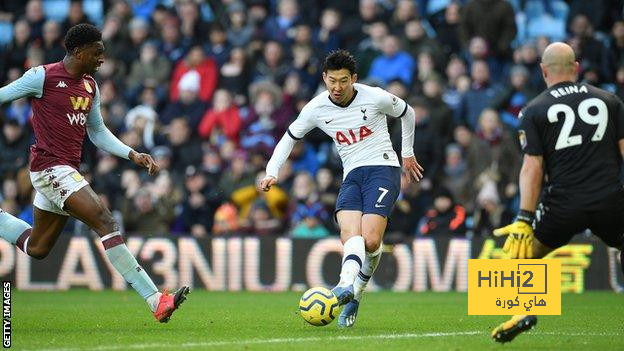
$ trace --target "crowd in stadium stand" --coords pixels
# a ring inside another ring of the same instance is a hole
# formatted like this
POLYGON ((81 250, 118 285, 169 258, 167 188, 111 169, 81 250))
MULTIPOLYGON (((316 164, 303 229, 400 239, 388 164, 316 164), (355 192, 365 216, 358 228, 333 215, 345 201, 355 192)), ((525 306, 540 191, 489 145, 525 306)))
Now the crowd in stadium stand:
MULTIPOLYGON (((623 0, 586 1, 582 0, 368 0, 352 1, 238 0, 48 1, 0 2, 0 83, 5 86, 30 67, 58 61, 64 57, 63 36, 74 23, 92 22, 102 30, 107 59, 97 74, 101 96, 101 111, 108 127, 124 142, 139 151, 152 153, 162 172, 153 178, 124 160, 105 154, 86 141, 80 171, 111 209, 125 232, 144 235, 188 235, 203 237, 233 234, 317 238, 338 234, 332 214, 343 172, 332 140, 316 129, 297 145, 279 174, 280 184, 265 194, 255 188, 273 148, 308 100, 323 89, 321 67, 325 55, 338 48, 348 49, 358 60, 358 81, 383 88, 406 100, 416 110, 415 155, 425 169, 425 177, 419 184, 401 182, 401 192, 388 226, 388 241, 398 241, 417 235, 433 236, 441 233, 489 235, 492 229, 510 221, 518 208, 518 175, 522 160, 517 135, 519 109, 544 89, 538 59, 549 41, 564 40, 575 49, 580 65, 579 79, 624 96, 624 23, 622 19, 623 0)), ((28 173, 29 145, 33 143, 30 102, 23 98, 0 108, 0 181, 0 208, 32 223, 32 189, 28 173)), ((400 149, 400 124, 389 118, 391 138, 396 149, 400 149)), ((79 235, 89 232, 81 223, 70 222, 66 230, 79 235)))

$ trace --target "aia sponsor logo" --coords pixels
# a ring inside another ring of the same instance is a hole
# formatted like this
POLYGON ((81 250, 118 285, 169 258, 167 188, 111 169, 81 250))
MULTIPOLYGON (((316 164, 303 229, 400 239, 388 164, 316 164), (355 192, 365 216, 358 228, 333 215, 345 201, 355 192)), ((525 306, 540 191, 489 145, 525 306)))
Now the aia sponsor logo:
POLYGON ((371 130, 365 126, 361 126, 357 133, 352 129, 347 130, 349 131, 344 132, 338 131, 335 136, 336 141, 341 145, 342 144, 350 145, 358 142, 363 140, 374 133, 371 130))

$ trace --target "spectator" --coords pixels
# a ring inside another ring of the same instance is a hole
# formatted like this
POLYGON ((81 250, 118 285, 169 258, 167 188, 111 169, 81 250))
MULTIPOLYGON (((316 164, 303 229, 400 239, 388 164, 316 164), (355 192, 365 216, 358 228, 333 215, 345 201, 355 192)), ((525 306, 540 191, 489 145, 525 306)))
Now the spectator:
POLYGON ((543 80, 542 73, 539 63, 539 57, 537 48, 535 44, 529 43, 525 43, 519 50, 518 56, 519 56, 517 61, 528 69, 529 73, 529 79, 528 83, 530 87, 533 91, 541 91, 545 89, 545 84, 543 80))
MULTIPOLYGON (((3 76, 3 80, 9 78, 8 75, 10 69, 16 68, 23 71, 26 66, 26 62, 28 47, 30 43, 30 35, 31 31, 28 22, 24 20, 18 20, 13 27, 13 40, 4 50, 0 64, 2 68, 3 76)), ((14 79, 9 79, 9 81, 16 79, 15 77, 14 79)))
POLYGON ((341 22, 341 15, 336 9, 328 8, 323 11, 320 20, 320 28, 314 32, 313 41, 319 55, 324 56, 335 50, 339 49, 340 45, 340 37, 338 33, 338 28, 341 22))
POLYGON ((227 9, 229 24, 227 27, 227 39, 229 43, 235 47, 242 47, 248 44, 251 40, 254 33, 254 28, 251 23, 248 22, 245 4, 240 1, 234 1, 228 5, 227 9))
POLYGON ((520 111, 528 102, 534 98, 537 94, 528 87, 529 72, 524 66, 518 65, 511 68, 510 77, 510 84, 493 99, 491 107, 500 112, 502 121, 508 126, 514 129, 518 129, 520 122, 518 118, 520 111))
POLYGON ((585 76, 586 72, 594 71, 598 75, 596 79, 598 83, 612 82, 612 71, 608 53, 603 43, 594 37, 594 30, 587 16, 582 13, 573 18, 570 28, 572 36, 568 41, 575 51, 577 59, 580 65, 581 76, 585 76))
POLYGON ((295 27, 299 20, 299 6, 297 1, 293 0, 279 0, 277 3, 277 16, 269 18, 264 25, 267 38, 273 41, 276 41, 282 44, 288 44, 292 39, 293 31, 291 30, 295 27))
POLYGON ((445 149, 445 162, 441 179, 440 180, 441 186, 449 190, 457 201, 471 209, 473 208, 472 200, 474 199, 472 186, 472 178, 470 178, 470 171, 468 163, 462 153, 462 149, 457 144, 448 144, 445 149))
POLYGON ((620 67, 618 66, 624 65, 624 21, 621 20, 614 23, 612 30, 612 37, 610 40, 610 45, 609 49, 612 61, 615 67, 620 67))
POLYGON ((169 142, 172 153, 172 158, 173 162, 172 166, 172 170, 180 174, 191 165, 196 165, 200 163, 202 158, 202 151, 200 145, 195 138, 191 136, 191 132, 189 128, 189 124, 185 118, 181 117, 172 120, 168 129, 169 135, 169 142))
POLYGON ((479 127, 476 135, 489 146, 482 151, 482 155, 486 153, 490 155, 490 164, 485 172, 491 178, 498 184, 499 192, 502 196, 503 200, 506 201, 516 196, 518 191, 518 177, 521 163, 520 154, 517 142, 503 126, 496 111, 491 109, 485 109, 481 114, 479 121, 479 127))
MULTIPOLYGON (((254 186, 254 176, 247 167, 246 163, 248 159, 247 153, 245 151, 239 150, 230 157, 228 157, 221 152, 221 156, 223 160, 231 159, 230 164, 226 171, 228 177, 221 177, 218 184, 218 191, 222 193, 224 198, 230 198, 233 192, 239 187, 254 186)), ((228 143, 224 143, 225 146, 228 143)))
POLYGON ((429 111, 431 118, 430 122, 433 128, 441 142, 441 145, 445 145, 451 141, 452 139, 454 125, 453 114, 452 110, 447 106, 442 97, 443 90, 440 78, 432 77, 424 80, 423 89, 424 99, 429 111))
POLYGON ((60 24, 57 21, 49 20, 44 23, 43 29, 43 38, 42 47, 44 51, 44 63, 49 63, 61 61, 65 55, 65 50, 61 42, 62 41, 60 24))
POLYGON ((126 81, 126 85, 129 90, 129 96, 136 96, 144 86, 156 87, 166 84, 170 71, 170 63, 165 57, 158 55, 157 46, 155 42, 148 41, 141 46, 139 59, 132 62, 130 71, 126 81))
POLYGON ((256 64, 253 76, 254 81, 263 81, 265 80, 273 82, 279 85, 283 84, 287 74, 291 67, 285 62, 282 47, 278 41, 270 41, 266 43, 263 52, 263 58, 256 64))
POLYGON ((422 53, 426 53, 430 54, 434 62, 434 66, 438 67, 442 67, 445 60, 439 43, 434 39, 430 38, 427 34, 424 28, 421 20, 413 19, 407 22, 404 27, 404 35, 403 46, 408 53, 412 55, 412 57, 417 57, 422 53))
POLYGON ((223 235, 234 234, 238 232, 239 228, 239 223, 237 209, 233 204, 227 202, 222 205, 216 210, 212 232, 215 235, 223 235))
MULTIPOLYGON (((325 209, 328 213, 332 213, 337 197, 339 190, 339 186, 336 181, 334 175, 330 169, 326 168, 320 168, 316 174, 316 185, 319 196, 319 201, 323 204, 325 209)), ((326 223, 326 225, 332 224, 334 223, 326 223)), ((334 220, 332 218, 330 222, 334 220)))
POLYGON ((471 130, 475 130, 477 126, 477 121, 481 113, 486 107, 490 106, 494 98, 499 90, 491 84, 488 65, 485 61, 477 61, 473 63, 471 70, 472 83, 469 90, 463 96, 459 107, 460 123, 467 125, 471 130))
POLYGON ((25 18, 28 23, 30 30, 30 41, 40 41, 43 37, 43 29, 45 21, 45 16, 43 10, 43 6, 42 1, 38 0, 29 0, 26 5, 26 9, 25 18))
POLYGON ((0 148, 3 152, 0 152, 0 178, 4 179, 10 173, 14 170, 26 166, 28 162, 28 153, 30 143, 29 136, 25 129, 15 120, 8 120, 3 123, 2 130, 2 134, 0 137, 0 148))
POLYGON ((179 99, 169 103, 163 112, 161 118, 163 124, 168 125, 174 118, 183 117, 187 120, 192 131, 196 131, 203 115, 206 109, 206 104, 198 97, 202 94, 201 90, 201 78, 199 72, 192 70, 185 73, 178 82, 177 89, 179 99))
POLYGON ((501 203, 496 184, 490 180, 483 185, 477 196, 477 206, 473 217, 474 227, 473 231, 477 235, 487 237, 491 235, 493 230, 513 221, 513 214, 504 207, 501 203))
POLYGON ((236 104, 240 106, 247 104, 247 92, 251 78, 250 70, 249 67, 244 49, 239 47, 235 47, 230 52, 229 60, 222 65, 219 71, 219 86, 224 89, 228 90, 234 96, 233 98, 236 104))
POLYGON ((282 224, 280 220, 274 216, 265 202, 261 201, 256 201, 252 206, 247 217, 242 222, 241 229, 251 235, 258 236, 273 236, 280 235, 282 230, 282 224))
POLYGON ((256 176, 254 183, 237 189, 232 192, 231 197, 232 202, 236 205, 239 210, 239 215, 241 219, 250 218, 250 213, 253 206, 257 201, 265 203, 269 210, 271 218, 272 217, 280 219, 284 217, 288 202, 288 195, 279 187, 274 186, 267 192, 260 192, 256 186, 265 175, 265 171, 260 171, 256 176))
POLYGON ((427 211, 425 215, 420 221, 418 227, 418 234, 424 236, 453 235, 462 236, 466 234, 466 209, 462 206, 454 201, 452 194, 449 190, 442 188, 436 191, 433 197, 433 206, 427 211))
POLYGON ((419 16, 417 12, 417 5, 414 1, 410 0, 398 0, 395 7, 393 12, 391 21, 394 33, 400 33, 405 31, 406 25, 408 22, 418 18, 419 16))
MULTIPOLYGON (((388 34, 388 27, 384 22, 378 21, 368 25, 368 36, 361 39, 356 47, 354 55, 358 64, 356 68, 359 77, 368 77, 373 60, 379 56, 382 52, 383 43, 385 38, 388 34)), ((368 0, 363 0, 362 3, 368 2, 368 0)))
POLYGON ((169 17, 163 24, 160 34, 160 44, 159 51, 167 57, 170 62, 176 63, 186 55, 190 41, 184 40, 181 36, 180 30, 178 26, 178 20, 173 17, 169 17))
POLYGON ((428 192, 424 192, 419 183, 410 183, 405 173, 401 173, 401 186, 399 195, 392 212, 391 216, 392 220, 388 222, 387 234, 384 239, 385 243, 402 242, 411 237, 411 235, 417 231, 419 221, 424 215, 426 210, 429 206, 431 200, 428 192))
POLYGON ((140 105, 131 109, 127 114, 125 120, 125 125, 126 129, 133 130, 137 132, 142 138, 142 144, 148 149, 152 149, 155 145, 155 136, 158 119, 157 115, 153 108, 145 105, 140 105))
MULTIPOLYGON (((241 120, 237 106, 233 104, 232 97, 228 90, 220 89, 215 92, 213 108, 208 110, 204 115, 199 125, 199 136, 205 139, 216 138, 222 136, 238 144, 238 139, 241 127, 241 120)), ((220 144, 220 142, 213 142, 213 144, 220 144)))
POLYGON ((164 205, 163 203, 154 199, 150 191, 146 188, 140 188, 131 200, 128 198, 122 207, 122 214, 124 221, 124 227, 129 231, 143 235, 167 235, 169 232, 169 226, 173 218, 173 209, 164 205))
POLYGON ((201 46, 193 46, 183 60, 180 60, 176 65, 172 73, 169 97, 170 101, 177 101, 180 96, 179 84, 183 76, 190 71, 196 71, 199 75, 198 94, 199 100, 206 102, 210 101, 213 93, 216 87, 218 71, 215 62, 212 58, 206 57, 201 46))
POLYGON ((186 0, 176 2, 176 12, 181 22, 179 26, 184 41, 192 45, 202 45, 202 39, 209 30, 208 26, 202 19, 200 15, 201 12, 198 5, 195 1, 186 0))
POLYGON ((228 60, 231 47, 227 40, 227 36, 226 29, 221 25, 217 23, 211 24, 209 35, 209 43, 206 47, 206 51, 216 62, 219 68, 228 60))
POLYGON ((460 7, 457 1, 451 1, 446 8, 444 14, 444 20, 439 24, 435 26, 437 34, 437 39, 441 46, 445 54, 449 55, 452 54, 458 55, 461 50, 461 46, 459 30, 460 16, 460 7))
MULTIPOLYGON (((434 128, 431 122, 431 117, 428 106, 423 98, 417 98, 410 101, 410 105, 413 107, 415 114, 414 146, 414 153, 420 162, 427 165, 427 171, 424 178, 421 181, 421 187, 425 190, 430 190, 433 183, 433 179, 436 179, 440 170, 442 159, 441 151, 442 147, 441 140, 438 136, 439 133, 434 128)), ((392 137, 394 144, 398 150, 400 150, 401 140, 401 125, 396 123, 392 133, 392 137)))
POLYGON ((409 54, 401 50, 399 43, 398 38, 392 35, 390 35, 383 39, 382 55, 375 58, 372 63, 370 71, 368 75, 369 79, 377 79, 386 84, 393 79, 399 79, 409 86, 411 85, 415 68, 415 61, 409 54))
POLYGON ((247 116, 243 116, 243 130, 241 134, 241 146, 245 149, 254 149, 267 155, 271 154, 273 148, 286 131, 289 122, 294 114, 293 108, 288 97, 282 96, 282 93, 278 86, 270 82, 260 82, 254 84, 250 87, 251 101, 252 105, 247 116))
POLYGON ((293 222, 297 223, 292 231, 292 238, 299 238, 318 239, 326 237, 330 235, 330 233, 327 228, 323 225, 323 219, 329 217, 321 204, 317 202, 310 206, 300 205, 295 212, 293 222))
MULTIPOLYGON (((114 15, 108 15, 104 23, 102 29, 102 38, 105 48, 105 54, 107 57, 100 69, 100 75, 103 67, 107 62, 114 60, 120 60, 124 58, 127 52, 125 52, 130 44, 126 34, 128 32, 123 30, 128 28, 124 23, 121 18, 114 15)), ((124 1, 118 1, 119 4, 124 1)))
POLYGON ((197 238, 202 238, 208 236, 213 225, 215 211, 218 207, 220 202, 218 198, 214 197, 214 193, 209 190, 213 185, 208 179, 205 174, 194 166, 191 165, 186 167, 185 174, 185 189, 186 193, 182 205, 182 211, 181 215, 184 231, 197 238))
POLYGON ((92 24, 87 17, 83 10, 83 1, 79 0, 72 0, 70 3, 69 13, 62 25, 63 27, 63 33, 67 33, 70 28, 78 24, 85 23, 92 24))
POLYGON ((509 2, 502 0, 469 0, 464 7, 460 22, 460 37, 463 45, 467 47, 469 42, 473 37, 478 36, 483 37, 497 58, 502 59, 511 57, 511 43, 517 32, 513 8, 509 2))

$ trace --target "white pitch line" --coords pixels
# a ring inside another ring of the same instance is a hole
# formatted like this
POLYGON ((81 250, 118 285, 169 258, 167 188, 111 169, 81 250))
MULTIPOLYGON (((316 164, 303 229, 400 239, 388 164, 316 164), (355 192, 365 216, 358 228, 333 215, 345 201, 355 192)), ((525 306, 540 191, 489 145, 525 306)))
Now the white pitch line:
MULTIPOLYGON (((402 339, 417 338, 438 337, 461 336, 481 334, 485 332, 479 331, 468 331, 466 332, 442 332, 398 334, 382 335, 343 336, 312 337, 302 338, 284 338, 262 339, 235 340, 227 341, 197 342, 174 344, 164 344, 160 343, 144 344, 136 344, 113 346, 87 347, 89 350, 106 351, 115 350, 138 349, 165 348, 177 349, 182 348, 194 348, 203 347, 201 348, 224 346, 249 345, 291 343, 310 342, 328 340, 353 340, 376 339, 402 339)), ((39 349, 39 351, 74 351, 83 350, 80 348, 54 348, 50 349, 39 349)))
POLYGON ((545 335, 569 336, 619 336, 623 334, 617 333, 591 333, 579 332, 575 333, 561 332, 536 332, 537 335, 537 333, 545 335))
MULTIPOLYGON (((104 351, 135 349, 168 348, 200 348, 226 346, 249 345, 274 344, 309 342, 328 340, 354 340, 377 339, 407 339, 414 338, 443 337, 464 336, 482 334, 488 334, 482 331, 468 331, 466 332, 442 332, 395 334, 385 335, 372 335, 352 336, 344 335, 321 337, 293 338, 253 339, 241 340, 201 342, 193 342, 177 344, 163 344, 159 343, 145 344, 136 344, 113 346, 87 347, 89 350, 104 351)), ((533 331, 533 335, 581 336, 619 336, 622 334, 616 333, 585 333, 545 332, 533 331)), ((78 348, 52 348, 48 349, 39 349, 39 351, 78 351, 84 349, 78 348)))

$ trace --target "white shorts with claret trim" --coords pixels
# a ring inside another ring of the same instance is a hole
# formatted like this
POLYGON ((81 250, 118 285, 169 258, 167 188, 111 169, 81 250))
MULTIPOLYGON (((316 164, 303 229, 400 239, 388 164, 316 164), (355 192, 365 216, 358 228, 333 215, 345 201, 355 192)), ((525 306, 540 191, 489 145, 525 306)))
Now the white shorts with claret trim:
POLYGON ((72 194, 89 184, 80 173, 71 166, 62 165, 46 168, 45 170, 37 172, 30 172, 30 176, 32 184, 36 191, 36 195, 32 204, 39 209, 62 215, 69 216, 67 212, 63 210, 65 200, 72 194))

